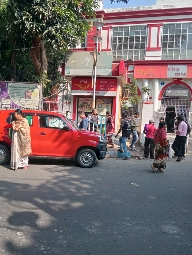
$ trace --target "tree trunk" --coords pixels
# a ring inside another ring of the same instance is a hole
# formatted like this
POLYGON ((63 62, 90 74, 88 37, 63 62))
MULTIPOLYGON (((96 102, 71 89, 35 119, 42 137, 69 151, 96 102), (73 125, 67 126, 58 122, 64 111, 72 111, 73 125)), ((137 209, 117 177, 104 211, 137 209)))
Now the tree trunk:
POLYGON ((17 51, 13 50, 11 58, 11 68, 12 66, 11 79, 12 81, 16 80, 16 52, 17 51))
POLYGON ((33 64, 35 68, 36 75, 40 77, 46 75, 47 73, 47 67, 48 65, 47 60, 45 47, 42 38, 38 37, 36 37, 33 42, 32 47, 30 50, 30 54, 33 64))
POLYGON ((41 58, 41 71, 42 75, 47 75, 47 70, 48 66, 46 52, 45 46, 43 41, 41 39, 40 43, 41 47, 40 46, 41 58))

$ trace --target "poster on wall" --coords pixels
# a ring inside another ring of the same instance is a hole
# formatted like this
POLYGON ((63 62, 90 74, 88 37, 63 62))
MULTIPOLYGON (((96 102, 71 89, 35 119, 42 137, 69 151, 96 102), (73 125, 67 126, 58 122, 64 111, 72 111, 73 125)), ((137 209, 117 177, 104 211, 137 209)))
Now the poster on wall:
POLYGON ((82 111, 86 113, 90 113, 92 112, 92 108, 93 100, 92 98, 79 98, 78 103, 78 112, 82 111))
POLYGON ((96 102, 96 108, 98 112, 99 115, 104 116, 106 115, 106 111, 110 111, 108 112, 111 113, 112 105, 112 101, 111 99, 103 98, 101 99, 97 99, 96 102))
POLYGON ((78 100, 77 113, 78 114, 77 117, 78 124, 81 120, 79 116, 79 112, 82 111, 85 113, 90 114, 91 114, 92 110, 93 100, 92 98, 79 98, 78 100))
POLYGON ((1 108, 7 109, 12 108, 20 108, 33 109, 37 109, 39 105, 40 85, 36 83, 12 83, 0 82, 0 94, 1 108))

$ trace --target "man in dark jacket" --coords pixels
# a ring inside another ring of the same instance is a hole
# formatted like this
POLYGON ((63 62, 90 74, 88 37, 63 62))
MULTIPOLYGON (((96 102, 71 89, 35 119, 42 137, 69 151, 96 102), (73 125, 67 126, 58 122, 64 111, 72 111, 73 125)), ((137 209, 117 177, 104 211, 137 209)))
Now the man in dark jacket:
POLYGON ((79 114, 79 116, 81 119, 81 121, 79 127, 80 130, 84 130, 83 131, 88 129, 88 120, 85 115, 84 112, 81 111, 79 114))
MULTIPOLYGON (((117 136, 120 132, 121 130, 122 132, 121 142, 122 144, 123 150, 125 154, 125 158, 122 159, 124 160, 128 160, 131 156, 131 155, 128 151, 126 143, 127 138, 130 136, 130 121, 127 117, 127 115, 124 115, 124 119, 121 121, 121 125, 120 129, 118 133, 115 137, 117 137, 117 136)), ((120 148, 121 150, 121 145, 120 148)))
POLYGON ((134 116, 131 121, 131 125, 133 137, 132 140, 130 147, 129 145, 130 150, 135 150, 136 152, 135 145, 139 138, 138 137, 138 128, 139 124, 138 123, 139 114, 137 111, 134 115, 134 116))

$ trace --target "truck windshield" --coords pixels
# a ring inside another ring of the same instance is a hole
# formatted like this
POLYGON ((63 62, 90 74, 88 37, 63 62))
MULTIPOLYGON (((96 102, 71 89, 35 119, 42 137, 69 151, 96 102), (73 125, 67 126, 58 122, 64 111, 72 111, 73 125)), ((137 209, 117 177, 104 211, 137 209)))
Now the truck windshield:
POLYGON ((77 130, 79 130, 78 126, 77 126, 76 122, 74 122, 69 119, 65 117, 70 124, 77 130))

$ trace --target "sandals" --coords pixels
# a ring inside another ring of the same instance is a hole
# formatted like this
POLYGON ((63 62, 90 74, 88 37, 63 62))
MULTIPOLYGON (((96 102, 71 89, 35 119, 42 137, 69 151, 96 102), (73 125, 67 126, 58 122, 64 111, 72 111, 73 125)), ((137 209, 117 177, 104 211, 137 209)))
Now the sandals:
POLYGON ((152 169, 152 172, 155 173, 155 169, 154 165, 150 165, 152 169))

